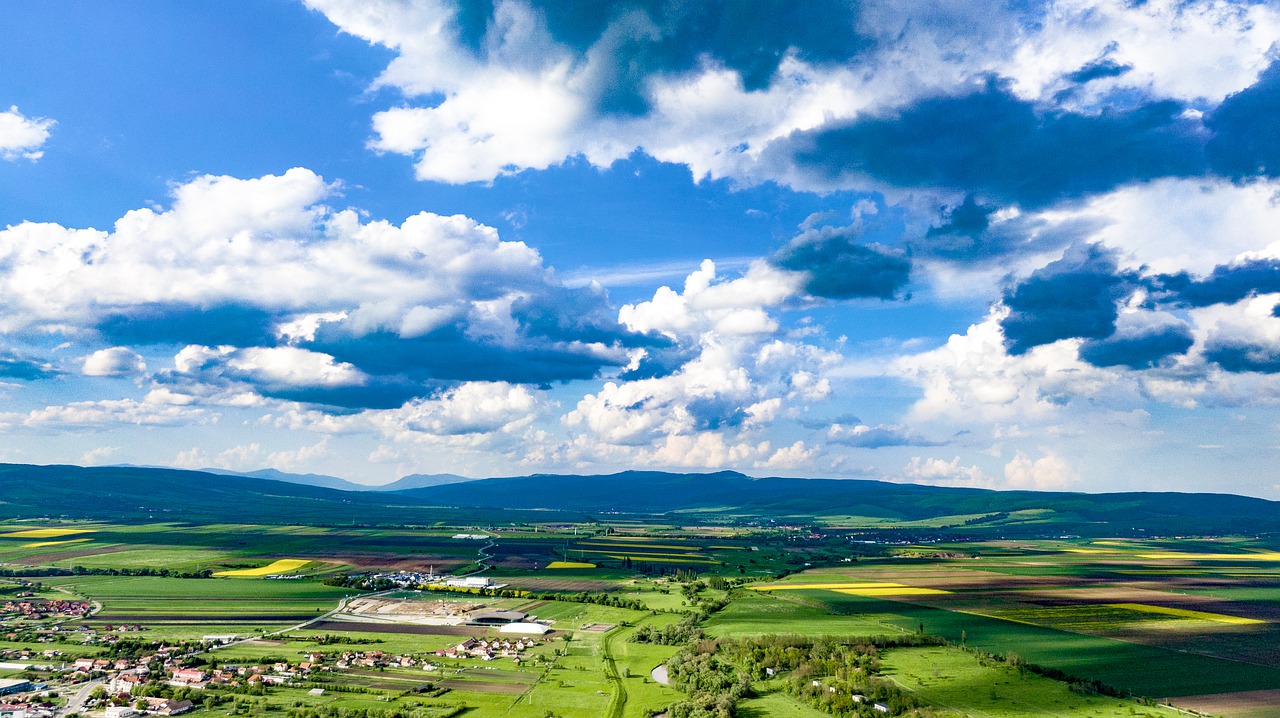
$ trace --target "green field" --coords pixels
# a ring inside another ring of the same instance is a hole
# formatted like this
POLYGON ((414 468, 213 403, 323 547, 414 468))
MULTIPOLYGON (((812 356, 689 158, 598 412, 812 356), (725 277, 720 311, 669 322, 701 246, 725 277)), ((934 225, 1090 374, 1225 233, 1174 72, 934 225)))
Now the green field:
POLYGON ((995 661, 982 661, 972 654, 952 648, 901 648, 888 651, 883 660, 885 674, 901 685, 912 690, 933 704, 958 714, 980 718, 1023 718, 1027 716, 1054 716, 1062 718, 1129 718, 1135 715, 1154 718, 1171 718, 1185 714, 1169 708, 1137 705, 1133 701, 1074 692, 1067 685, 995 661))
MULTIPOLYGON (((921 631, 953 643, 949 648, 887 648, 880 657, 883 674, 931 706, 932 715, 1001 718, 1020 716, 1174 716, 1174 710, 1085 693, 1005 662, 1028 664, 1157 699, 1280 688, 1280 570, 1267 539, 1183 540, 1035 539, 861 544, 810 530, 623 521, 612 528, 589 522, 481 529, 473 526, 381 527, 171 523, 119 524, 76 522, 3 524, 0 533, 36 528, 49 536, 0 537, 0 568, 46 575, 0 581, 5 595, 28 591, 38 599, 81 597, 101 607, 88 619, 11 624, 29 632, 0 643, 0 652, 61 650, 65 659, 110 655, 104 626, 139 623, 145 630, 118 635, 142 643, 190 641, 212 633, 261 638, 207 653, 217 663, 258 664, 300 661, 305 654, 369 649, 439 662, 440 670, 395 666, 333 670, 307 684, 268 687, 262 695, 235 694, 243 716, 314 707, 416 711, 423 717, 464 711, 469 716, 643 718, 686 698, 649 674, 687 644, 631 643, 638 626, 664 627, 694 621, 707 639, 778 635, 900 638, 921 631), (528 612, 555 631, 517 662, 435 657, 469 637, 500 637, 497 627, 433 627, 387 613, 361 617, 360 630, 286 630, 335 609, 343 599, 366 591, 323 584, 325 577, 474 566, 485 544, 494 543, 487 576, 522 593, 488 597, 397 589, 384 597, 402 607, 451 604, 528 612), (266 567, 283 558, 305 561, 297 581, 246 577, 198 578, 202 572, 266 567), (548 570, 546 564, 585 556, 632 556, 630 568, 624 561, 548 570), (483 532, 493 541, 454 540, 453 534, 483 532), (52 625, 68 629, 55 639, 34 632, 52 625), (87 643, 77 626, 99 631, 99 638, 87 643), (308 686, 322 683, 333 690, 310 696, 308 686)), ((738 707, 739 716, 813 718, 821 714, 786 694, 786 678, 760 680, 738 707)), ((1035 516, 990 517, 978 514, 963 520, 1034 522, 1035 516)), ((198 713, 226 715, 228 704, 198 713)), ((914 521, 912 532, 935 527, 914 521)))

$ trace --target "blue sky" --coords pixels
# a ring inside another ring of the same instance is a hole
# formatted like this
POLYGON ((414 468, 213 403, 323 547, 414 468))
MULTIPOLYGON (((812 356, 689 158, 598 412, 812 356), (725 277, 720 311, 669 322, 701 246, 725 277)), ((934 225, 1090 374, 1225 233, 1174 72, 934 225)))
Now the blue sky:
POLYGON ((479 476, 649 468, 868 478, 993 488, 1228 491, 1280 499, 1273 467, 1280 449, 1280 11, 1273 3, 1086 0, 1007 4, 824 0, 812 3, 630 0, 589 4, 544 0, 274 1, 249 3, 24 3, 4 9, 0 67, 0 461, 135 464, 327 473, 376 484, 413 472, 479 476))

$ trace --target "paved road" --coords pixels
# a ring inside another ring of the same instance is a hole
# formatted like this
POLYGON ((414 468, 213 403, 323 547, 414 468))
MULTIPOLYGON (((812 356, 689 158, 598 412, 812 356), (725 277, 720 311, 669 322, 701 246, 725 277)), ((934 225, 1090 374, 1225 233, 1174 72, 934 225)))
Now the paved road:
POLYGON ((96 679, 83 684, 72 697, 70 697, 65 705, 54 714, 59 717, 81 712, 84 704, 95 687, 104 683, 103 679, 96 679))

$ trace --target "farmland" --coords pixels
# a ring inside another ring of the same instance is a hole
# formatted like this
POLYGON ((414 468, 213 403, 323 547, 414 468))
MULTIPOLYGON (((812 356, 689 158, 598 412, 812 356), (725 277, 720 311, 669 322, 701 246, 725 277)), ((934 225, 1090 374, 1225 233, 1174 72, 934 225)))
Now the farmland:
MULTIPOLYGON (((1176 716, 1180 708, 1243 718, 1269 715, 1263 704, 1280 689, 1280 570, 1275 545, 1262 538, 1134 539, 1130 538, 921 540, 919 525, 895 535, 882 526, 767 528, 728 521, 714 525, 628 518, 617 521, 378 526, 173 522, 15 521, 0 525, 0 599, 22 592, 39 601, 75 598, 95 607, 87 617, 16 623, 0 650, 7 655, 57 650, 62 661, 136 654, 139 646, 182 645, 191 666, 237 666, 203 688, 196 714, 263 713, 327 716, 345 710, 400 711, 403 716, 545 716, 635 718, 700 700, 689 684, 665 685, 652 672, 669 662, 713 666, 723 675, 745 675, 752 691, 736 698, 740 715, 809 718, 831 710, 830 696, 875 689, 902 716, 1176 716), (834 646, 849 666, 827 664, 763 674, 764 665, 743 663, 733 641, 834 646), (491 661, 458 650, 470 638, 497 646, 515 636, 472 618, 486 611, 526 614, 546 629, 519 649, 496 649, 491 661), (424 584, 430 575, 479 571, 484 588, 424 584), (213 635, 231 642, 216 648, 201 642, 213 635)), ((56 683, 64 673, 31 669, 32 676, 56 683)))

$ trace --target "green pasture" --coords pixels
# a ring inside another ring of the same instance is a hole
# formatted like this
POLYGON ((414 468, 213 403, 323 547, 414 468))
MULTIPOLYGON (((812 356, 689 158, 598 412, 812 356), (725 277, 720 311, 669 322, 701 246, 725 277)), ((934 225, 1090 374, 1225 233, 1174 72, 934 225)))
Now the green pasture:
POLYGON ((986 718, 1025 718, 1029 716, 1053 716, 1057 718, 1169 718, 1186 715, 1170 708, 1145 706, 1129 700, 1073 692, 1066 683, 1045 678, 995 661, 985 660, 956 648, 935 647, 893 649, 884 653, 881 660, 883 674, 929 703, 962 715, 986 718))
POLYGON ((744 700, 738 704, 737 718, 827 718, 829 714, 816 710, 784 693, 779 691, 767 693, 758 697, 744 700))
POLYGON ((818 590, 802 590, 792 592, 828 605, 835 612, 889 624, 908 631, 918 630, 922 626, 927 633, 943 636, 951 641, 998 654, 1016 653, 1031 663, 1059 669, 1071 675, 1096 680, 1136 694, 1156 698, 1251 690, 1280 688, 1280 669, 1132 643, 908 603, 818 590))
POLYGON ((747 591, 732 601, 728 606, 713 615, 702 625, 711 636, 730 637, 773 634, 822 635, 888 635, 900 633, 903 629, 869 617, 838 614, 819 600, 792 595, 803 592, 791 591, 784 596, 761 592, 747 591))

